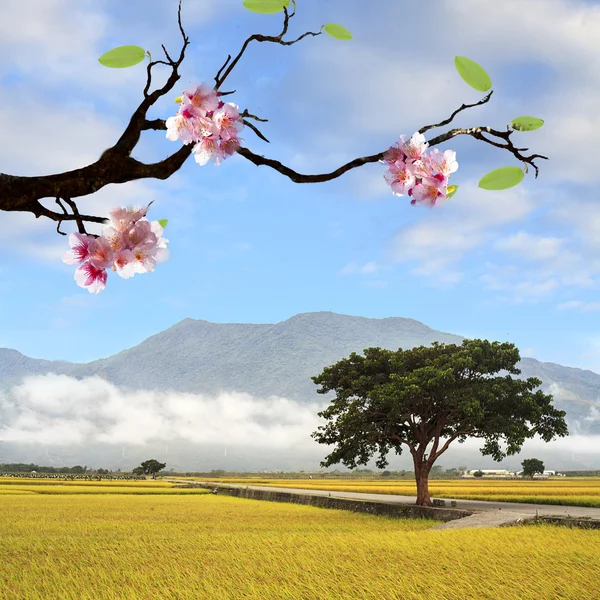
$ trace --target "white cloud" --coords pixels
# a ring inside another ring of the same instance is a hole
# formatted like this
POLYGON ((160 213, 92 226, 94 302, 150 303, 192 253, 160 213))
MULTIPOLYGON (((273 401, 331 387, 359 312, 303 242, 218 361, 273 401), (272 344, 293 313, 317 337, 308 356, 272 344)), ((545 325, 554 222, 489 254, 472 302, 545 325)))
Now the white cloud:
POLYGON ((585 302, 577 300, 572 300, 574 301, 569 301, 558 304, 556 308, 562 310, 580 309, 581 311, 588 312, 600 311, 600 302, 585 302))
POLYGON ((591 182, 595 179, 596 154, 591 149, 596 148, 600 137, 600 117, 597 110, 600 88, 600 5, 579 0, 508 0, 490 2, 483 0, 442 0, 448 15, 446 31, 453 34, 457 28, 464 29, 467 22, 476 24, 450 48, 460 45, 460 53, 471 57, 488 66, 488 71, 493 72, 495 67, 514 63, 541 63, 551 70, 549 90, 541 89, 539 96, 530 98, 526 104, 514 102, 514 106, 522 114, 534 114, 544 119, 546 125, 531 135, 531 151, 552 158, 551 168, 540 161, 544 169, 544 180, 569 179, 591 182), (568 148, 579 148, 576 152, 564 151, 568 148))
POLYGON ((495 244, 495 248, 515 255, 524 260, 540 260, 555 259, 561 252, 564 245, 564 240, 552 237, 535 236, 520 230, 519 232, 498 240, 495 244))
POLYGON ((317 444, 311 440, 310 435, 322 422, 316 413, 324 407, 320 404, 306 405, 281 397, 257 398, 246 393, 224 392, 215 397, 172 392, 159 392, 147 390, 124 391, 97 376, 79 380, 63 375, 48 374, 43 376, 29 377, 6 394, 0 394, 0 441, 63 445, 89 443, 125 444, 140 445, 155 441, 181 440, 201 444, 226 444, 230 446, 271 448, 312 447, 317 444))
POLYGON ((450 272, 452 267, 461 261, 466 254, 485 242, 496 229, 521 219, 534 210, 536 205, 532 197, 525 188, 513 188, 502 192, 502 200, 489 192, 479 189, 473 181, 460 186, 460 197, 456 196, 452 199, 452 209, 450 204, 426 213, 417 223, 402 228, 395 237, 387 258, 391 262, 410 262, 416 274, 440 279, 446 277, 446 283, 460 280, 461 274, 457 271, 450 272))
POLYGON ((370 261, 362 265, 355 263, 348 263, 345 267, 341 269, 340 273, 344 275, 363 274, 370 275, 368 274, 373 274, 380 270, 381 266, 374 261, 370 261))

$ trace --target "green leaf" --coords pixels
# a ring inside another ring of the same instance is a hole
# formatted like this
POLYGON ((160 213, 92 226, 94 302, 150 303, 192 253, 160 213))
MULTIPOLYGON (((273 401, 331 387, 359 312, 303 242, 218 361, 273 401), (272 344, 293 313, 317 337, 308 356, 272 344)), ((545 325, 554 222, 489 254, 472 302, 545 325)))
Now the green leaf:
POLYGON ((493 86, 490 78, 486 71, 478 64, 468 58, 460 56, 455 56, 455 66, 459 74, 466 83, 475 89, 482 92, 488 91, 493 86))
POLYGON ((143 61, 146 55, 146 51, 142 48, 138 46, 119 46, 103 54, 98 60, 103 66, 114 68, 124 68, 133 66, 143 61))
POLYGON ((450 199, 456 192, 457 191, 459 186, 455 184, 453 185, 448 186, 447 190, 446 199, 450 199))
POLYGON ((244 0, 243 4, 246 9, 261 14, 274 14, 280 12, 290 4, 290 0, 244 0))
POLYGON ((330 23, 325 25, 324 28, 325 32, 335 39, 342 40, 349 40, 353 38, 352 34, 348 30, 342 26, 337 24, 330 23))
POLYGON ((166 219, 159 219, 158 222, 163 229, 167 226, 168 220, 166 219))
POLYGON ((516 185, 522 181, 524 177, 524 173, 522 169, 518 167, 510 166, 497 169, 485 175, 479 182, 479 187, 488 190, 500 190, 507 189, 516 185))
POLYGON ((522 116, 512 120, 509 124, 510 128, 520 131, 532 131, 538 129, 544 125, 544 121, 538 118, 529 116, 522 116))

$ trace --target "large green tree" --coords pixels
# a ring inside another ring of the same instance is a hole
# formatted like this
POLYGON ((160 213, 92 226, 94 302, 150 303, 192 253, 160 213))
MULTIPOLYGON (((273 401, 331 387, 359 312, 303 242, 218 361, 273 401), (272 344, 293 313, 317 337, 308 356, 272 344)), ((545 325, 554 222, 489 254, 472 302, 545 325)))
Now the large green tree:
POLYGON ((150 459, 141 463, 140 467, 136 468, 137 469, 141 468, 143 473, 147 475, 151 475, 155 480, 156 474, 162 470, 166 467, 166 463, 161 463, 154 459, 150 459))
POLYGON ((329 367, 312 379, 320 387, 317 393, 324 394, 333 391, 336 395, 328 408, 317 414, 329 421, 311 435, 319 443, 336 446, 320 465, 326 467, 340 462, 350 468, 366 464, 378 452, 377 467, 383 470, 388 464, 387 455, 391 449, 400 455, 406 445, 413 457, 417 491, 417 505, 432 505, 428 487, 428 477, 434 463, 448 448, 453 441, 464 442, 467 437, 481 438, 486 441, 480 451, 497 461, 519 452, 525 439, 538 435, 547 443, 557 436, 569 435, 563 412, 552 407, 553 397, 537 389, 542 383, 538 378, 518 379, 511 376, 521 374, 516 365, 520 358, 518 349, 512 344, 475 339, 463 341, 461 345, 435 343, 430 347, 421 346, 413 349, 392 351, 379 348, 367 348, 362 355, 355 353, 329 367))
POLYGON ((523 468, 523 477, 530 477, 532 480, 536 473, 543 474, 545 469, 543 462, 541 460, 534 458, 530 459, 526 459, 521 463, 523 468))

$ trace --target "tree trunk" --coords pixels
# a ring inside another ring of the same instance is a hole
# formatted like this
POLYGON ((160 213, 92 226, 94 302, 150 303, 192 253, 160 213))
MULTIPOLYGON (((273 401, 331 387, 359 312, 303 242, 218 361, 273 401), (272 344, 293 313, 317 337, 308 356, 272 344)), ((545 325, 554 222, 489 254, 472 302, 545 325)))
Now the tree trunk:
POLYGON ((429 494, 428 485, 428 478, 431 466, 426 461, 418 465, 415 463, 415 474, 417 489, 417 498, 416 505, 421 506, 432 506, 433 504, 429 494))

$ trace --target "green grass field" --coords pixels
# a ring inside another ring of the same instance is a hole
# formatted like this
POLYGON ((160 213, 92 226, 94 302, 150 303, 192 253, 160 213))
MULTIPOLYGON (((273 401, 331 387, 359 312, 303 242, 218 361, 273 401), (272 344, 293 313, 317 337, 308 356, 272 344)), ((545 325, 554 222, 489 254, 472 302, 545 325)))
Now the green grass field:
MULTIPOLYGON (((525 480, 429 480, 429 491, 432 498, 447 498, 531 503, 565 505, 591 507, 600 507, 600 478, 588 478, 580 477, 529 481, 525 480)), ((375 480, 315 480, 252 478, 216 478, 202 480, 209 481, 289 488, 298 488, 333 491, 342 491, 379 494, 394 494, 410 496, 416 496, 416 483, 410 480, 392 481, 379 479, 375 480)))
POLYGON ((600 599, 600 530, 580 530, 541 524, 509 528, 432 531, 433 521, 392 519, 299 505, 241 499, 202 492, 185 496, 163 482, 136 482, 129 485, 140 492, 114 494, 123 486, 105 483, 69 485, 74 493, 41 493, 33 491, 56 484, 23 487, 1 482, 0 488, 12 493, 0 495, 0 600, 208 599, 372 600, 507 600, 600 599), (75 490, 104 487, 103 494, 75 490), (157 483, 161 493, 147 493, 157 483))

